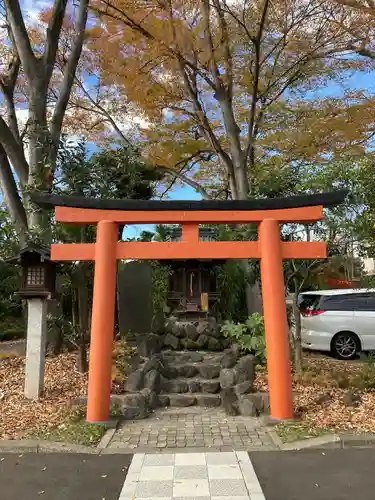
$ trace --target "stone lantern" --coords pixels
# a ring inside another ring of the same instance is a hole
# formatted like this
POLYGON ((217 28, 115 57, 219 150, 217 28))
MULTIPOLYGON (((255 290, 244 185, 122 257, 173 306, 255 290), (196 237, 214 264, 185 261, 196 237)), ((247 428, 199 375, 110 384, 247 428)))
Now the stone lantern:
POLYGON ((9 263, 21 266, 22 270, 22 283, 20 289, 17 294, 27 301, 28 308, 26 362, 25 375, 25 396, 30 399, 38 399, 43 390, 44 382, 45 346, 46 341, 47 323, 47 300, 52 298, 55 293, 56 269, 56 264, 50 260, 50 256, 49 249, 45 246, 33 243, 29 243, 21 249, 18 255, 8 260, 9 263))

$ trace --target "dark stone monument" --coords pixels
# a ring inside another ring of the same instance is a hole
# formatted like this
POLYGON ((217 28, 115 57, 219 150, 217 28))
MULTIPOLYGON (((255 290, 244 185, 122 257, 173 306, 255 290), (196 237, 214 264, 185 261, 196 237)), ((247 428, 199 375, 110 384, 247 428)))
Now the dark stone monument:
POLYGON ((118 304, 120 331, 122 335, 129 332, 132 334, 150 333, 152 330, 153 308, 152 299, 152 273, 151 266, 146 262, 131 261, 125 264, 118 274, 118 304))

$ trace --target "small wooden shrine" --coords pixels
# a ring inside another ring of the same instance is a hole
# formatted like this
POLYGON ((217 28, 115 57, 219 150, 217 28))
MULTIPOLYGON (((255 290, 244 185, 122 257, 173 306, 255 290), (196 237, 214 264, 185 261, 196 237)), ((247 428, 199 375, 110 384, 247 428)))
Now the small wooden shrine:
MULTIPOLYGON (((220 297, 217 287, 216 273, 214 269, 226 262, 210 259, 188 259, 174 260, 162 261, 171 267, 172 271, 169 282, 168 302, 167 304, 173 314, 185 316, 192 316, 206 314, 215 316, 217 313, 220 297)), ((199 237, 200 241, 216 241, 216 232, 208 228, 199 228, 199 237)), ((176 242, 181 241, 182 233, 181 228, 176 228, 171 232, 170 241, 176 242)))

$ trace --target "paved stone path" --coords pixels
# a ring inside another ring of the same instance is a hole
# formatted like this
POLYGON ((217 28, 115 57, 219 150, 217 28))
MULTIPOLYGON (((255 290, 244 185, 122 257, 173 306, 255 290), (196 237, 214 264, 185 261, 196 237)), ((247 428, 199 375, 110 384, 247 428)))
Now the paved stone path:
POLYGON ((219 451, 234 450, 244 450, 275 449, 275 446, 261 420, 256 418, 248 417, 231 417, 226 415, 224 411, 216 408, 204 409, 195 407, 178 409, 158 410, 148 419, 131 422, 126 420, 116 432, 108 447, 116 452, 153 451, 166 451, 177 448, 181 451, 191 451, 198 448, 203 449, 212 449, 219 451))
POLYGON ((137 454, 133 457, 119 500, 149 500, 153 499, 168 500, 266 500, 248 454, 241 452, 165 454, 137 454))

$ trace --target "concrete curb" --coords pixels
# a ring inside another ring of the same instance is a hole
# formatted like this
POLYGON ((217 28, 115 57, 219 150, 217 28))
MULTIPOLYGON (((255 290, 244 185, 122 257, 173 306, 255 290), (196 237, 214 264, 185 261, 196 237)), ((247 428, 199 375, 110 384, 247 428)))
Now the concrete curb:
POLYGON ((273 443, 278 449, 282 449, 283 445, 283 443, 281 439, 276 432, 272 429, 267 429, 267 431, 273 443))
POLYGON ((291 450, 299 450, 309 448, 341 448, 341 441, 339 436, 332 434, 333 435, 328 435, 310 438, 289 443, 283 443, 282 448, 280 448, 284 451, 291 450))
POLYGON ((352 435, 354 434, 347 434, 343 433, 345 434, 340 434, 340 438, 343 449, 352 448, 365 448, 363 447, 370 448, 375 447, 375 433, 352 435))
POLYGON ((340 449, 363 448, 375 448, 375 434, 327 434, 327 435, 300 440, 288 443, 283 443, 281 439, 275 431, 271 429, 268 429, 268 433, 272 441, 277 448, 282 451, 308 449, 308 448, 315 449, 340 449))
POLYGON ((0 453, 6 452, 7 453, 14 453, 33 452, 37 453, 40 442, 39 440, 0 440, 0 453))
POLYGON ((80 445, 40 440, 0 440, 0 453, 24 453, 28 452, 39 453, 74 453, 95 454, 99 453, 99 449, 96 447, 89 447, 80 445))
POLYGON ((51 442, 41 441, 38 447, 38 453, 66 453, 89 454, 97 454, 99 451, 97 447, 91 447, 82 445, 72 444, 57 442, 51 442))
POLYGON ((97 449, 102 450, 103 450, 108 447, 116 431, 116 427, 110 429, 108 429, 103 436, 97 446, 97 449))

